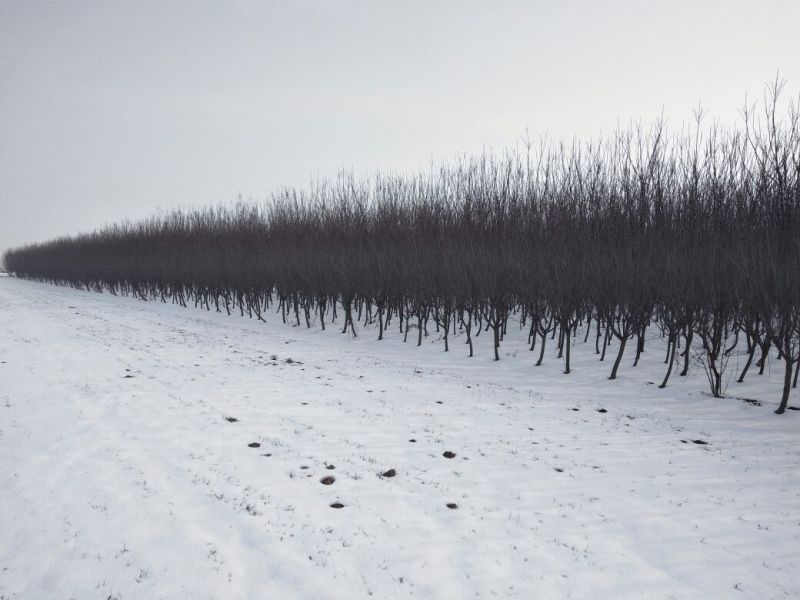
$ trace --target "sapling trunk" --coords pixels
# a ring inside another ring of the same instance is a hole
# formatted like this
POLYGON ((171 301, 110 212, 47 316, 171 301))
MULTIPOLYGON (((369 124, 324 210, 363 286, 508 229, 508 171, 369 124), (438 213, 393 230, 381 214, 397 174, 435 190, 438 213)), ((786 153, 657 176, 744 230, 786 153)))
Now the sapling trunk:
POLYGON ((668 341, 668 349, 669 357, 668 368, 664 378, 662 382, 658 387, 662 389, 666 387, 669 378, 673 367, 676 353, 677 341, 674 336, 671 335, 668 341))
POLYGON ((618 369, 627 343, 628 337, 627 335, 623 335, 620 339, 620 345, 617 356, 612 369, 609 379, 612 380, 616 379, 618 369))

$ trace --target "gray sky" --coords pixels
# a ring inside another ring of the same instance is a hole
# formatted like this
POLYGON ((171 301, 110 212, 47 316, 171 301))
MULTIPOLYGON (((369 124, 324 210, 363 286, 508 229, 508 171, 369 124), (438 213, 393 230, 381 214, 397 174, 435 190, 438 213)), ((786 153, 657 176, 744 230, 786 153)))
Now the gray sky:
POLYGON ((755 99, 778 69, 793 94, 800 84, 800 1, 683 1, 377 2, 224 2, 114 1, 51 2, 0 0, 0 249, 92 229, 115 221, 140 218, 163 208, 235 201, 238 194, 260 200, 282 185, 306 186, 312 178, 333 176, 342 168, 368 174, 377 170, 416 171, 434 159, 514 146, 526 132, 567 138, 595 136, 633 118, 649 121, 663 112, 673 127, 690 119, 698 103, 723 122, 735 119, 747 91, 755 99))

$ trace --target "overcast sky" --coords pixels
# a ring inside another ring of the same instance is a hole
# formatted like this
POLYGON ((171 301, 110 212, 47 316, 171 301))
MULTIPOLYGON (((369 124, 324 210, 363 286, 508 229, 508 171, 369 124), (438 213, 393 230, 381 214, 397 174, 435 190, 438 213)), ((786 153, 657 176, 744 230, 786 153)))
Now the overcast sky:
POLYGON ((594 136, 632 119, 650 120, 663 112, 673 126, 690 119, 699 101, 710 114, 726 121, 734 119, 748 91, 754 99, 779 69, 792 94, 800 87, 800 1, 646 1, 412 2, 408 1, 154 2, 113 1, 48 2, 0 0, 0 249, 92 229, 115 221, 144 217, 162 208, 234 201, 238 195, 259 200, 281 185, 306 186, 312 178, 333 176, 342 169, 368 174, 377 170, 417 171, 433 159, 515 146, 526 131, 565 138, 594 136))

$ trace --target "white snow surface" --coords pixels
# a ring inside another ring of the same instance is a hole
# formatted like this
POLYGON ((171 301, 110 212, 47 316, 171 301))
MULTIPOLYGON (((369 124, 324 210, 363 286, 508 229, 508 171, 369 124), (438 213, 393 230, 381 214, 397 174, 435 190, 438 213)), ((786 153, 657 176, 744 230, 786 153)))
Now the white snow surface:
POLYGON ((385 340, 379 342, 374 327, 360 328, 356 339, 335 329, 291 327, 270 311, 266 323, 197 309, 57 287, 9 278, 0 279, 0 598, 158 599, 163 598, 780 598, 800 595, 800 411, 775 416, 782 371, 773 356, 774 373, 729 383, 727 399, 710 398, 699 366, 684 379, 674 374, 667 389, 657 389, 664 370, 664 347, 655 329, 638 368, 626 354, 618 381, 607 381, 613 355, 600 364, 592 342, 573 347, 573 374, 564 375, 552 341, 544 365, 536 369, 523 332, 510 326, 499 363, 492 360, 490 331, 479 336, 474 358, 468 358, 463 336, 454 337, 448 354, 435 331, 417 348, 413 330, 405 345, 394 320, 385 340), (319 483, 324 476, 336 477, 332 486, 319 483), (736 398, 761 399, 758 407, 736 398))

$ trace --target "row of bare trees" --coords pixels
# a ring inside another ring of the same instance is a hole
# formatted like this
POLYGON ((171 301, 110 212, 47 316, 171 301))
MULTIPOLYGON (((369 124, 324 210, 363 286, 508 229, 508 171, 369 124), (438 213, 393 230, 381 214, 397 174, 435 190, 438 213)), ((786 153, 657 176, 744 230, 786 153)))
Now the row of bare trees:
POLYGON ((418 344, 433 325, 440 333, 446 351, 454 334, 463 334, 472 357, 474 336, 490 331, 496 360, 510 321, 522 325, 541 365, 548 341, 555 344, 569 374, 571 347, 582 336, 603 359, 615 340, 610 379, 615 378, 627 348, 639 359, 649 332, 658 331, 667 344, 663 388, 675 371, 685 376, 692 358, 700 361, 714 396, 723 395, 725 370, 732 353, 745 349, 746 363, 738 378, 763 367, 772 351, 783 362, 785 378, 778 414, 785 411, 800 365, 800 120, 796 102, 779 109, 779 85, 773 86, 760 113, 745 109, 743 127, 729 128, 694 126, 672 135, 661 122, 646 130, 638 125, 591 143, 556 144, 545 141, 499 157, 488 154, 445 164, 419 176, 380 176, 364 181, 347 174, 306 191, 285 189, 263 204, 178 212, 144 221, 12 250, 4 256, 6 268, 17 276, 77 287, 260 317, 272 307, 289 323, 338 327, 356 336, 358 323, 375 324, 379 339, 395 319, 406 340, 413 334, 418 344))

